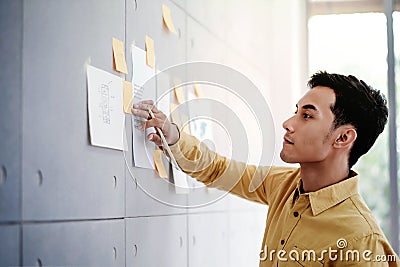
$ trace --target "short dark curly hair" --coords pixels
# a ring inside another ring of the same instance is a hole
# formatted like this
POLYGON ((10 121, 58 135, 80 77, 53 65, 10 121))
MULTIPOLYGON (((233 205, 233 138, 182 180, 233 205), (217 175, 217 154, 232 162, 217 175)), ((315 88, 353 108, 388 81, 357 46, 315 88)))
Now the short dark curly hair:
POLYGON ((387 102, 385 96, 378 90, 374 89, 363 81, 351 75, 347 76, 338 74, 330 74, 323 70, 312 75, 307 85, 312 89, 317 86, 322 86, 331 88, 334 92, 336 96, 335 104, 330 107, 335 117, 333 124, 333 130, 343 125, 350 125, 354 126, 357 132, 357 137, 351 150, 348 162, 349 169, 357 162, 360 157, 369 151, 379 135, 384 129, 387 122, 388 114, 387 102))

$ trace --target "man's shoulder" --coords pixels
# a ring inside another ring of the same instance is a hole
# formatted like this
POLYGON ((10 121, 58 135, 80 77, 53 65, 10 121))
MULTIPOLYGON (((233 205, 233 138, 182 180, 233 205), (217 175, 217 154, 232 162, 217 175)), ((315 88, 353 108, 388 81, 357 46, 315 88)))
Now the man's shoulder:
POLYGON ((360 194, 355 194, 349 198, 349 201, 354 208, 355 210, 358 214, 358 221, 363 224, 364 227, 368 229, 371 234, 379 234, 379 235, 383 234, 381 229, 375 217, 372 212, 364 201, 360 194))
POLYGON ((328 210, 329 216, 332 221, 340 224, 341 231, 343 231, 343 234, 349 235, 355 238, 361 238, 375 234, 384 236, 382 231, 379 226, 379 225, 372 212, 365 203, 359 193, 351 196, 342 202, 328 210))

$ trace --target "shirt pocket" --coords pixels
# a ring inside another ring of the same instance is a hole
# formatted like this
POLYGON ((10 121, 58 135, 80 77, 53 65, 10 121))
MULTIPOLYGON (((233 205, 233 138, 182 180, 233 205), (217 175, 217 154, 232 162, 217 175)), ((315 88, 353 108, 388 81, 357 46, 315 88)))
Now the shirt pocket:
POLYGON ((325 264, 324 263, 323 257, 321 257, 321 253, 318 251, 310 249, 301 248, 297 246, 294 246, 288 253, 288 261, 291 262, 296 263, 298 264, 294 266, 313 267, 321 267, 325 264))

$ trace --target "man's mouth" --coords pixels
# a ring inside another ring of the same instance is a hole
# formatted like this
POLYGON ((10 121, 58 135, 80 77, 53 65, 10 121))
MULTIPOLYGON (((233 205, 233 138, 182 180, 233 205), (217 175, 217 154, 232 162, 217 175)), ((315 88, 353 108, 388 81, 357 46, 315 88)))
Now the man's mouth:
POLYGON ((284 138, 284 143, 289 144, 294 144, 294 142, 286 136, 284 138))

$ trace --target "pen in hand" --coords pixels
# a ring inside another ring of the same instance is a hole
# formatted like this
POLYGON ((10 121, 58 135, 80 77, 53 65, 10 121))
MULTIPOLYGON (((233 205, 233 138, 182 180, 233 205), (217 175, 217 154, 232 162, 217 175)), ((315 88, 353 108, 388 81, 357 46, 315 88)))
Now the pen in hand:
MULTIPOLYGON (((162 144, 165 150, 166 150, 171 161, 173 166, 178 170, 180 170, 179 166, 176 161, 172 153, 172 152, 169 147, 168 142, 167 142, 163 133, 161 129, 157 127, 154 127, 159 135, 162 141, 162 144)), ((150 107, 148 110, 149 114, 152 119, 156 117, 155 116, 150 107)))

